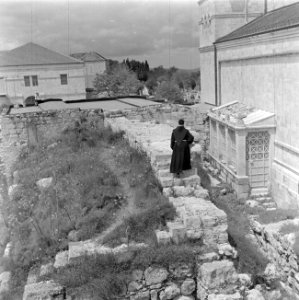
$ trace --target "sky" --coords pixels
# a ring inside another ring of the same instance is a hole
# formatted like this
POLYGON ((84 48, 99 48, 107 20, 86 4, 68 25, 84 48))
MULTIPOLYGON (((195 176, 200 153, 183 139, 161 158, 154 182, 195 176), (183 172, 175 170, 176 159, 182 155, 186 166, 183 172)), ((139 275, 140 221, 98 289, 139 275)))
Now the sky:
POLYGON ((151 68, 161 65, 165 67, 175 66, 179 68, 190 69, 199 68, 198 35, 199 37, 198 18, 199 11, 197 0, 50 0, 0 0, 0 51, 12 49, 31 41, 58 52, 66 54, 70 53, 96 51, 107 58, 121 60, 125 58, 133 59, 142 61, 147 60, 151 68))

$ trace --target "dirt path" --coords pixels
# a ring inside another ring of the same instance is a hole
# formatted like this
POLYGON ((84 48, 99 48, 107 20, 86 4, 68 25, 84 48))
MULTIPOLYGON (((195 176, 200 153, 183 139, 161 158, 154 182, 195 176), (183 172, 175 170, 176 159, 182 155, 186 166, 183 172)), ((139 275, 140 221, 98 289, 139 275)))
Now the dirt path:
POLYGON ((127 201, 125 205, 124 204, 116 214, 114 222, 105 230, 94 239, 99 243, 101 243, 105 237, 121 224, 122 224, 123 220, 132 214, 138 212, 139 210, 135 205, 135 188, 132 188, 128 182, 126 174, 129 168, 117 162, 116 158, 118 149, 115 147, 107 146, 103 147, 103 151, 101 154, 101 158, 114 174, 118 179, 119 185, 121 186, 124 197, 126 197, 127 201))

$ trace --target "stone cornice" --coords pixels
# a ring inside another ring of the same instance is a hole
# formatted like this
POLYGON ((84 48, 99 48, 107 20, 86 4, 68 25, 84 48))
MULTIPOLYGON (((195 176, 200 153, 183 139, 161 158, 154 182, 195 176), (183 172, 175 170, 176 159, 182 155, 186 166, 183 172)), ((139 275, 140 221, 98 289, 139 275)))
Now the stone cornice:
POLYGON ((219 43, 215 43, 217 49, 223 49, 236 47, 243 46, 248 46, 248 44, 268 42, 269 41, 276 41, 294 38, 299 38, 299 27, 295 27, 297 28, 288 29, 284 29, 277 31, 267 33, 263 33, 256 35, 241 38, 229 41, 219 43))
POLYGON ((209 52, 214 50, 214 45, 212 45, 208 46, 200 47, 198 48, 200 53, 209 52))

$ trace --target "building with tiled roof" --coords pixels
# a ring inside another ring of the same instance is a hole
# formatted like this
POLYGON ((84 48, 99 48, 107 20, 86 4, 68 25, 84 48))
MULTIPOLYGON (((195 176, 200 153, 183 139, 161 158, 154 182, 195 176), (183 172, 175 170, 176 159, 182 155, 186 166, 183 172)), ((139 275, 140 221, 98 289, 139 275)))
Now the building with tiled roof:
POLYGON ((75 53, 71 54, 72 57, 83 62, 85 67, 85 80, 86 88, 93 88, 95 84, 93 84, 97 74, 102 74, 105 72, 106 68, 106 60, 103 56, 96 52, 82 52, 78 53, 75 53))
POLYGON ((234 187, 240 196, 248 198, 250 194, 269 193, 273 197, 278 207, 299 209, 299 103, 299 1, 289 0, 272 0, 258 1, 260 14, 254 18, 251 14, 254 1, 246 0, 230 0, 225 2, 233 12, 228 16, 228 7, 216 6, 219 1, 207 0, 201 0, 200 5, 201 12, 209 16, 209 21, 200 25, 200 43, 205 41, 210 32, 215 32, 214 37, 200 48, 201 71, 202 83, 201 100, 219 107, 210 113, 211 142, 210 153, 211 160, 221 169, 224 176, 234 187), (237 14, 244 16, 243 23, 236 25, 237 14), (214 11, 210 8, 217 7, 214 11), (259 118, 263 119, 257 122, 259 118))
POLYGON ((0 95, 9 99, 13 103, 24 104, 27 98, 37 98, 41 99, 52 98, 60 98, 64 99, 81 98, 85 98, 85 75, 83 62, 72 57, 64 55, 41 46, 34 43, 28 43, 9 51, 5 51, 0 54, 0 95))

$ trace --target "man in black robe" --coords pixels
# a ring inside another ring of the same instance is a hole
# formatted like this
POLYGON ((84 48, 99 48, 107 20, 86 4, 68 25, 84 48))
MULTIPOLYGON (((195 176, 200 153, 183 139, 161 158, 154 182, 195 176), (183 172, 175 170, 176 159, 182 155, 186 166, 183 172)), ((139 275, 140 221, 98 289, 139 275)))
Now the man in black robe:
POLYGON ((170 167, 170 173, 175 173, 178 177, 182 171, 185 170, 191 169, 190 154, 190 149, 189 145, 193 142, 194 138, 188 130, 184 126, 184 120, 180 118, 177 128, 173 130, 171 138, 171 149, 173 150, 170 167))

